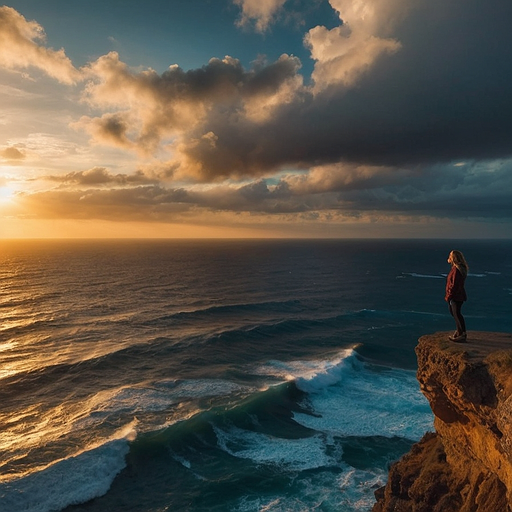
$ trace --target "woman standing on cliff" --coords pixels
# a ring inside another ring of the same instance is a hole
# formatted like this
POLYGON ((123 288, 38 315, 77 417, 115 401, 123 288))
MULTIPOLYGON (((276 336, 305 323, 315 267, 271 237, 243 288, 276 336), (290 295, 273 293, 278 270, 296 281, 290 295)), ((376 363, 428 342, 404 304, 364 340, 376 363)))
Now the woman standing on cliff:
POLYGON ((455 320, 457 329, 455 333, 448 338, 455 342, 465 342, 467 337, 466 330, 465 320, 461 312, 463 302, 467 300, 467 297, 464 285, 468 272, 468 265, 462 253, 456 250, 451 250, 447 261, 452 265, 451 270, 447 277, 445 299, 448 303, 450 312, 455 320))

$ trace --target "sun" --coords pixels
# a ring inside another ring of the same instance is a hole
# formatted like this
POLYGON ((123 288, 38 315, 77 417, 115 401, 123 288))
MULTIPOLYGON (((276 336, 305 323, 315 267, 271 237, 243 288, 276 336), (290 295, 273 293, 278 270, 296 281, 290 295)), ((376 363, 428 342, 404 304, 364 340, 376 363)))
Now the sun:
POLYGON ((15 190, 12 186, 6 185, 1 185, 0 183, 0 205, 4 205, 11 202, 14 198, 15 194, 15 190))

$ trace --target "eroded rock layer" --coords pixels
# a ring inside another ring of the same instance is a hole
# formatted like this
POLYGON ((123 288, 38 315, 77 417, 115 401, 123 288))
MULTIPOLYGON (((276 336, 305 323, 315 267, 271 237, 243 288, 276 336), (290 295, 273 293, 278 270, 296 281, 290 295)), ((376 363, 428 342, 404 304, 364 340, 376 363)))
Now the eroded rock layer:
POLYGON ((403 458, 392 466, 387 485, 376 493, 377 502, 372 512, 512 512, 512 335, 503 333, 469 332, 467 343, 456 344, 448 340, 448 333, 438 333, 421 337, 416 350, 418 361, 417 377, 423 392, 429 401, 435 416, 434 424, 435 432, 426 434, 403 458))

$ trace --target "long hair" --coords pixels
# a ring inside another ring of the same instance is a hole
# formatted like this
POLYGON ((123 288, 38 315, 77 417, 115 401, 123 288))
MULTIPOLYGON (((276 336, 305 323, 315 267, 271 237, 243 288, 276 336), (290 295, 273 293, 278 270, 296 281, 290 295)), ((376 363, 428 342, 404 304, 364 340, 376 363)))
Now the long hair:
POLYGON ((452 256, 453 265, 455 265, 460 272, 466 277, 468 273, 469 269, 469 267, 462 252, 457 250, 454 250, 451 252, 452 256))

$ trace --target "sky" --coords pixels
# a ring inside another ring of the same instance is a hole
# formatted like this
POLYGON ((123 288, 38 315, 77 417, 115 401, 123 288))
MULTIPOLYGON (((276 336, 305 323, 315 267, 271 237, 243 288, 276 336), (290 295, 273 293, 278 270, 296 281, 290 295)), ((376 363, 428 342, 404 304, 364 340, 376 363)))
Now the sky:
POLYGON ((235 0, 14 0, 0 7, 0 238, 121 237, 275 237, 512 238, 512 2, 503 0, 235 0))

